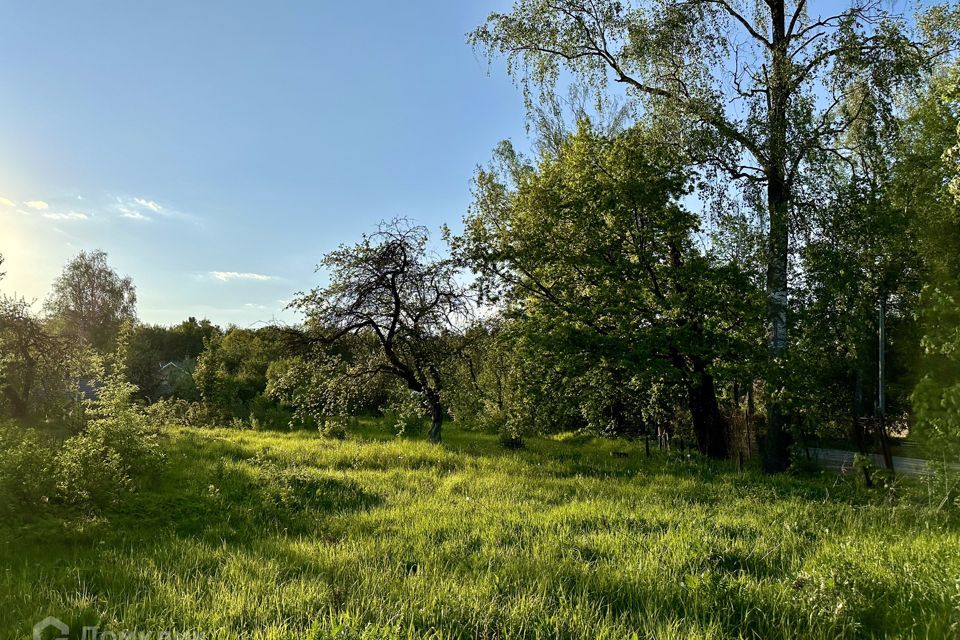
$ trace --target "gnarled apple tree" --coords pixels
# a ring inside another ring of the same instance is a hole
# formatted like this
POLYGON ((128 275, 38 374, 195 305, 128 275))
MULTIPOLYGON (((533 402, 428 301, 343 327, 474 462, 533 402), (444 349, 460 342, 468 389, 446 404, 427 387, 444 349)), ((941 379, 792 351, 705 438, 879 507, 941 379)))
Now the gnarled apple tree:
POLYGON ((332 346, 352 336, 368 335, 375 349, 347 363, 344 375, 355 378, 388 375, 398 379, 420 398, 431 419, 430 441, 440 442, 445 411, 442 401, 444 369, 457 350, 458 339, 471 309, 465 289, 457 280, 457 268, 451 260, 430 255, 428 230, 404 220, 393 220, 352 246, 342 246, 325 256, 319 269, 330 271, 330 285, 299 295, 290 306, 305 313, 307 319, 305 334, 309 343, 332 346))

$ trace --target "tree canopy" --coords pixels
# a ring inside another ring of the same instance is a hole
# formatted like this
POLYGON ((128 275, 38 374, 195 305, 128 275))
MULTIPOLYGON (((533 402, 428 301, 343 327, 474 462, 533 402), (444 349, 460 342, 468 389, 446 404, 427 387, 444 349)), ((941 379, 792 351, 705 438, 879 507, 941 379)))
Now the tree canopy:
POLYGON ((352 246, 342 246, 325 257, 320 266, 330 271, 330 285, 298 296, 291 305, 306 315, 309 340, 331 345, 349 335, 368 335, 378 346, 368 359, 350 363, 346 376, 362 377, 384 374, 396 377, 420 398, 431 417, 430 439, 439 443, 444 413, 442 398, 445 365, 453 353, 450 337, 461 331, 470 309, 464 286, 457 281, 457 269, 452 260, 430 256, 426 229, 403 220, 395 220, 381 225, 378 231, 352 246))
POLYGON ((107 254, 99 249, 91 252, 82 251, 64 267, 63 271, 53 284, 53 290, 45 305, 46 310, 53 320, 60 324, 64 333, 85 342, 102 351, 109 350, 123 321, 136 319, 136 291, 131 278, 121 276, 107 263, 107 254))

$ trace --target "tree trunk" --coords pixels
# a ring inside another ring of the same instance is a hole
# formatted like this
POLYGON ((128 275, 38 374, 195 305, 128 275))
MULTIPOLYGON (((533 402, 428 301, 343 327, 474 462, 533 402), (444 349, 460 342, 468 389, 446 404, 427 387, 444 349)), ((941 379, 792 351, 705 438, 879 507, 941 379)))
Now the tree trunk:
MULTIPOLYGON (((867 453, 862 419, 863 411, 863 380, 862 371, 858 362, 854 375, 853 412, 852 418, 851 435, 857 447, 858 452, 862 455, 867 453)), ((867 488, 872 488, 873 484, 869 468, 865 465, 863 469, 864 480, 867 488)))
POLYGON ((767 376, 767 405, 768 423, 765 444, 764 467, 768 473, 782 472, 789 464, 789 436, 782 407, 778 397, 784 384, 784 360, 787 350, 787 336, 789 213, 790 192, 786 173, 787 159, 787 111, 790 93, 790 74, 786 34, 786 12, 784 0, 772 0, 769 4, 772 15, 771 73, 768 100, 768 141, 765 171, 767 180, 767 203, 769 224, 766 279, 769 369, 767 376))
POLYGON ((695 371, 694 379, 688 386, 688 395, 694 430, 697 441, 698 450, 705 455, 712 458, 725 459, 729 457, 729 437, 727 423, 719 409, 714 380, 704 369, 703 364, 697 360, 694 365, 695 371))
POLYGON ((8 387, 5 391, 5 395, 9 404, 11 417, 18 419, 23 419, 27 417, 28 411, 28 403, 18 394, 8 387))
POLYGON ((895 471, 892 454, 887 431, 885 414, 881 414, 878 419, 878 434, 880 441, 882 455, 884 459, 884 463, 886 468, 891 471, 895 471))
POLYGON ((859 453, 863 454, 867 454, 862 419, 863 413, 863 380, 862 371, 858 362, 854 375, 854 382, 851 431, 852 439, 856 446, 859 453))
POLYGON ((429 439, 431 443, 438 444, 441 442, 441 429, 444 417, 444 412, 439 402, 431 402, 431 426, 429 432, 429 439))

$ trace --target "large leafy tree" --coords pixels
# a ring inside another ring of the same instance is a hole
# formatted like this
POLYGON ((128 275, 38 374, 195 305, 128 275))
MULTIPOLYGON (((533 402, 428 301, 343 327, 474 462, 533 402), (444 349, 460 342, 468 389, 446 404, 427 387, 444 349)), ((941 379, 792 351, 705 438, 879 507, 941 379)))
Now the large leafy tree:
POLYGON ((864 417, 872 413, 881 419, 872 424, 891 466, 884 416, 888 405, 899 416, 904 415, 906 397, 915 381, 918 336, 915 318, 923 268, 916 220, 898 192, 898 150, 905 142, 903 120, 878 107, 884 100, 873 87, 862 85, 850 93, 862 115, 845 133, 844 143, 850 152, 820 164, 818 187, 804 193, 808 212, 801 227, 805 240, 798 259, 799 277, 792 301, 797 328, 794 337, 789 400, 797 417, 805 418, 807 430, 823 431, 825 426, 849 426, 853 442, 864 452, 867 443, 864 417), (884 383, 880 386, 879 321, 883 315, 884 383))
MULTIPOLYGON (((880 309, 884 309, 886 382, 884 392, 892 411, 903 414, 915 364, 917 338, 915 317, 922 267, 910 218, 894 204, 887 181, 876 183, 852 181, 847 172, 832 177, 824 174, 824 191, 828 193, 812 219, 801 258, 802 274, 791 303, 797 329, 791 339, 791 394, 785 399, 807 433, 849 437, 863 453, 869 444, 866 417, 874 413, 879 404, 878 371, 878 325, 880 309)), ((877 423, 874 433, 884 446, 887 438, 877 423)))
POLYGON ((923 46, 908 39, 904 19, 885 10, 874 0, 860 1, 832 15, 812 15, 806 1, 668 0, 517 0, 510 13, 495 13, 470 36, 473 42, 492 54, 506 54, 510 71, 522 80, 529 101, 536 100, 536 90, 550 95, 565 69, 603 93, 611 82, 621 84, 669 138, 687 145, 695 143, 700 161, 736 180, 766 226, 766 320, 769 354, 766 468, 774 472, 788 465, 786 424, 781 403, 788 338, 788 272, 792 224, 804 212, 796 195, 823 157, 844 154, 842 135, 860 117, 863 103, 855 94, 868 84, 885 103, 870 102, 871 109, 889 110, 894 90, 937 56, 952 49, 956 16, 936 7, 922 25, 930 28, 923 46))
POLYGON ((82 251, 66 264, 63 271, 53 284, 53 290, 45 305, 48 314, 66 336, 83 341, 102 352, 110 351, 123 322, 136 319, 136 291, 131 278, 120 276, 108 263, 107 254, 100 249, 90 252, 82 251))
MULTIPOLYGON (((605 416, 617 432, 643 411, 636 400, 657 383, 683 385, 700 450, 707 455, 724 458, 728 452, 727 426, 718 405, 714 365, 719 358, 750 354, 750 343, 737 331, 752 301, 749 283, 732 267, 719 265, 694 247, 693 236, 699 220, 678 202, 690 189, 689 176, 668 149, 645 144, 646 131, 637 128, 617 136, 599 135, 585 124, 554 153, 546 149, 535 167, 523 162, 508 145, 500 148, 500 168, 478 172, 474 207, 466 221, 464 236, 454 244, 461 258, 481 275, 479 284, 488 296, 501 297, 512 315, 527 329, 517 352, 533 351, 539 356, 526 359, 527 369, 547 392, 577 402, 576 410, 592 423, 605 416)), ((544 411, 562 410, 565 401, 557 398, 544 411)))
POLYGON ((920 239, 920 249, 926 270, 926 280, 921 299, 922 342, 921 377, 912 395, 917 431, 936 453, 956 459, 960 454, 960 170, 960 65, 954 65, 938 74, 913 108, 905 124, 904 143, 899 153, 894 187, 899 206, 911 216, 920 239))
POLYGON ((429 235, 426 229, 401 220, 381 224, 378 231, 353 246, 342 246, 325 257, 321 265, 330 271, 330 285, 298 296, 291 305, 307 316, 306 334, 311 342, 332 346, 352 336, 364 336, 376 346, 366 359, 350 363, 342 375, 358 378, 387 375, 398 379, 419 398, 431 417, 430 440, 438 444, 445 412, 443 401, 445 370, 457 349, 458 339, 471 308, 464 288, 457 280, 457 269, 452 260, 431 256, 428 247, 429 235))

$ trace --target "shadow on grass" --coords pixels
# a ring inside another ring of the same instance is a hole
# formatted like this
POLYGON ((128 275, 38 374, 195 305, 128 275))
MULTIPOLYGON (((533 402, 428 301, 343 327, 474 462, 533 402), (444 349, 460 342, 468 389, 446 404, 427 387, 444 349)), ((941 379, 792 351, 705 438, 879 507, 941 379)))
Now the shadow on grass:
POLYGON ((325 517, 377 507, 383 501, 378 495, 367 492, 355 482, 338 473, 303 465, 282 465, 265 456, 240 447, 218 443, 208 448, 201 439, 178 439, 173 441, 168 449, 169 463, 157 486, 139 496, 134 505, 147 513, 135 511, 128 515, 148 517, 161 526, 166 523, 180 535, 237 541, 256 539, 266 533, 300 535, 322 527, 325 517))
POLYGON ((641 442, 575 438, 563 441, 540 440, 519 451, 504 449, 495 443, 466 446, 457 441, 451 450, 473 459, 514 460, 524 465, 527 473, 557 480, 568 480, 576 477, 598 480, 635 481, 639 484, 668 480, 672 487, 673 499, 679 503, 710 506, 724 499, 751 497, 762 499, 792 498, 812 502, 862 506, 876 503, 877 495, 859 487, 856 478, 843 478, 830 474, 805 476, 788 474, 773 476, 764 474, 755 465, 739 469, 733 461, 710 460, 696 453, 652 450, 648 457, 641 442))

